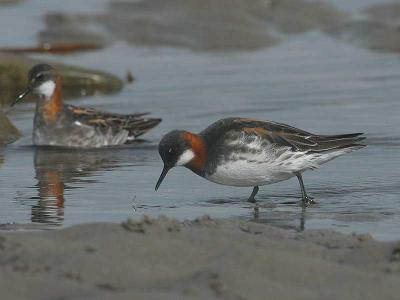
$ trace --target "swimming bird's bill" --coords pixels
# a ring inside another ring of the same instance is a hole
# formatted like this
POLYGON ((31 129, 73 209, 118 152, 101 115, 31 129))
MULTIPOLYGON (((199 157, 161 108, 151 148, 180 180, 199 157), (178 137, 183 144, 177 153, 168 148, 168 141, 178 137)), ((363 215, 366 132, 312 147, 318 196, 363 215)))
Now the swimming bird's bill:
POLYGON ((26 96, 31 92, 32 92, 32 88, 29 84, 28 86, 24 92, 22 93, 11 103, 11 107, 18 103, 19 102, 26 96))

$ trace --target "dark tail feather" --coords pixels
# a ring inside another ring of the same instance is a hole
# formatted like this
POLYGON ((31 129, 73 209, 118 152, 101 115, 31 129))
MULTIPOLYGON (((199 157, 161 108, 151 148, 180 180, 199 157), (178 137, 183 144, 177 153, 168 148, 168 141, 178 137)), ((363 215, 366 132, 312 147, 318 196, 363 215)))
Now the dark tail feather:
POLYGON ((142 135, 152 128, 158 125, 162 120, 163 119, 157 118, 135 118, 131 120, 130 120, 128 125, 129 135, 130 136, 135 138, 142 135))
POLYGON ((320 140, 334 141, 338 141, 338 142, 342 141, 344 142, 346 141, 351 142, 349 141, 356 142, 361 141, 365 139, 365 137, 361 136, 365 133, 354 133, 352 134, 335 135, 321 136, 318 137, 322 139, 320 140))
POLYGON ((352 133, 354 134, 333 135, 315 136, 313 140, 319 145, 314 149, 310 152, 319 152, 319 153, 323 152, 339 150, 339 149, 352 148, 357 149, 365 147, 366 145, 358 143, 366 139, 362 135, 364 133, 352 133))
POLYGON ((129 114, 129 118, 134 119, 134 118, 138 118, 151 114, 148 112, 144 112, 146 113, 137 113, 129 114))

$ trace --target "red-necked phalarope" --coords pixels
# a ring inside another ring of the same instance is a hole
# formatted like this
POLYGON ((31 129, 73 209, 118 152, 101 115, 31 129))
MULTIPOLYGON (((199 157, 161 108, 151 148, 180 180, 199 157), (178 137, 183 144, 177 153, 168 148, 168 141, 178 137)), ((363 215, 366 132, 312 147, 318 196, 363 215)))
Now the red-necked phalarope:
POLYGON ((316 168, 322 164, 344 154, 366 146, 358 143, 365 138, 359 133, 332 135, 317 135, 283 124, 274 122, 240 118, 228 118, 217 121, 199 134, 175 130, 165 135, 159 144, 159 153, 165 165, 155 188, 157 190, 169 170, 176 166, 184 166, 210 181, 224 185, 244 187, 253 187, 253 191, 248 200, 250 202, 255 202, 255 198, 260 186, 283 181, 295 176, 298 178, 301 187, 303 203, 308 204, 313 202, 311 198, 307 196, 302 179, 302 173, 307 170, 316 168))
POLYGON ((29 71, 28 77, 29 83, 27 89, 11 104, 14 105, 25 97, 28 93, 32 92, 40 95, 36 105, 36 110, 34 119, 33 138, 34 145, 44 145, 74 147, 99 147, 124 144, 134 140, 137 137, 143 134, 160 123, 162 119, 143 117, 147 114, 140 113, 125 115, 105 112, 94 109, 80 107, 64 104, 61 99, 61 77, 54 68, 46 64, 38 64, 29 71))

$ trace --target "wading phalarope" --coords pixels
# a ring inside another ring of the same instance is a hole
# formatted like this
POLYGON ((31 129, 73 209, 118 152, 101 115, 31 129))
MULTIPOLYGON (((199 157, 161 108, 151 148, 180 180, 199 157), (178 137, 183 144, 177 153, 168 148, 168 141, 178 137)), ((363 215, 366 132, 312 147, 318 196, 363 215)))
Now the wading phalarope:
POLYGON ((20 95, 16 99, 12 104, 13 106, 31 92, 35 93, 39 95, 36 106, 36 110, 34 119, 33 138, 33 144, 38 145, 62 146, 71 147, 99 147, 117 145, 128 143, 132 141, 137 137, 143 134, 160 123, 162 119, 144 117, 147 113, 139 113, 126 115, 104 112, 96 109, 79 107, 62 103, 61 97, 61 77, 54 68, 47 64, 38 64, 31 69, 28 74, 28 79, 29 83, 27 89, 20 95))
POLYGON ((322 164, 344 154, 366 146, 358 143, 365 138, 359 133, 332 135, 317 135, 283 124, 274 122, 240 118, 227 118, 217 121, 199 134, 175 130, 165 135, 159 143, 159 153, 164 163, 164 167, 155 188, 157 190, 169 170, 176 166, 185 166, 198 175, 218 184, 243 187, 253 187, 253 191, 248 199, 249 202, 255 202, 255 198, 260 186, 279 182, 296 176, 300 184, 304 204, 313 203, 312 198, 308 197, 302 179, 302 173, 307 170, 316 168, 322 164))

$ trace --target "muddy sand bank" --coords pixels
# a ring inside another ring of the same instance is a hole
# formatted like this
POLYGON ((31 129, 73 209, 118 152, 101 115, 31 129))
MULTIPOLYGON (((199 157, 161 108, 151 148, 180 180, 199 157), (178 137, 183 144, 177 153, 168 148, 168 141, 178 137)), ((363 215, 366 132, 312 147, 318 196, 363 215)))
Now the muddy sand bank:
POLYGON ((129 221, 123 224, 102 223, 78 225, 63 230, 24 232, 0 232, 0 288, 3 299, 111 299, 191 299, 397 299, 400 292, 400 244, 377 242, 367 235, 345 235, 330 231, 314 231, 298 232, 246 221, 217 220, 205 217, 192 221, 179 222, 168 218, 151 219, 145 218, 140 221, 129 221))

